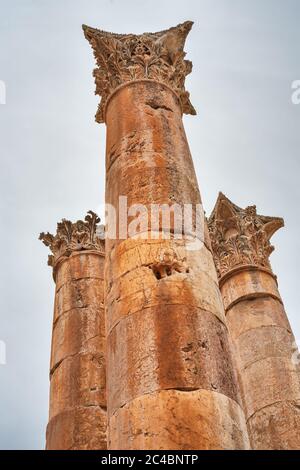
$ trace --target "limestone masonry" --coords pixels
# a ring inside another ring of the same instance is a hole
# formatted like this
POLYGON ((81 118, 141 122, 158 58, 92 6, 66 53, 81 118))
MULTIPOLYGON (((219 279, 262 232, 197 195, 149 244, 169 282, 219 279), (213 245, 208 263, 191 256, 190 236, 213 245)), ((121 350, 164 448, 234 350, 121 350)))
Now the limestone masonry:
POLYGON ((192 63, 185 59, 184 44, 193 22, 186 22, 166 31, 136 35, 114 34, 83 26, 85 37, 92 46, 97 66, 94 72, 97 94, 102 96, 95 120, 106 124, 106 229, 99 225, 100 219, 91 210, 83 221, 71 222, 63 219, 54 235, 42 233, 39 237, 52 252, 49 260, 56 286, 54 308, 50 373, 50 409, 47 430, 47 449, 276 449, 300 449, 300 375, 295 342, 269 261, 272 250, 270 239, 274 232, 283 225, 282 219, 257 215, 255 205, 241 210, 220 193, 215 209, 206 224, 192 159, 182 121, 182 113, 196 114, 185 88, 185 78, 192 70, 192 63), (120 214, 124 196, 128 210, 124 221, 120 214), (169 226, 165 225, 165 209, 171 207, 169 226), (131 236, 134 227, 138 232, 131 236))

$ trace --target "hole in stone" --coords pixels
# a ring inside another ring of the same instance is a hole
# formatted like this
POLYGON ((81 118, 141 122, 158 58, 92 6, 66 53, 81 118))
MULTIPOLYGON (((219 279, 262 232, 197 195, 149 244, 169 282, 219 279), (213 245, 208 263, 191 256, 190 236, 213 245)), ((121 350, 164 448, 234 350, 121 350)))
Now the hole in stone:
POLYGON ((187 346, 186 346, 182 348, 181 348, 183 352, 190 352, 193 348, 193 343, 188 343, 187 346))
POLYGON ((161 275, 159 271, 154 271, 155 276, 159 281, 161 279, 161 275))

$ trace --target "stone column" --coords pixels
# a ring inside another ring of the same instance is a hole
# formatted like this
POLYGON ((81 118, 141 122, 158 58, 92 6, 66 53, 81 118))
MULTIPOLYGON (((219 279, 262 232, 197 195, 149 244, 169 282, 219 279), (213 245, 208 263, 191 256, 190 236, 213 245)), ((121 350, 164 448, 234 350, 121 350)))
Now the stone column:
POLYGON ((243 391, 243 398, 252 449, 298 449, 300 445, 300 379, 297 350, 292 333, 277 286, 277 280, 271 269, 269 256, 273 250, 269 239, 283 224, 283 219, 258 215, 255 205, 242 210, 220 193, 218 200, 209 221, 209 227, 214 255, 219 278, 219 283, 224 303, 227 323, 235 350, 240 379, 243 391))
MULTIPOLYGON (((224 313, 206 227, 202 231, 198 241, 201 248, 196 251, 189 246, 191 233, 186 229, 180 238, 173 218, 168 238, 162 221, 150 226, 150 215, 164 212, 156 205, 177 205, 181 210, 186 203, 193 206, 193 223, 201 203, 196 177, 182 121, 182 113, 195 114, 184 86, 185 77, 191 70, 191 62, 184 60, 184 42, 193 23, 188 22, 166 31, 136 35, 121 35, 104 32, 84 26, 85 35, 93 47, 98 67, 94 72, 97 92, 102 98, 96 117, 97 122, 105 122, 107 126, 106 159, 106 201, 120 213, 119 196, 127 196, 128 219, 125 211, 125 222, 118 224, 116 235, 106 239, 106 295, 108 422, 108 444, 110 449, 241 449, 249 447, 244 416, 239 401, 236 381, 229 347, 224 313), (131 233, 139 226, 139 236, 131 233)), ((110 211, 106 222, 111 226, 112 216, 110 211)))
POLYGON ((90 210, 84 221, 71 222, 64 219, 58 224, 56 235, 41 233, 40 238, 53 254, 49 256, 48 264, 53 267, 53 276, 56 284, 50 371, 50 401, 49 422, 47 427, 46 448, 66 450, 77 449, 106 449, 106 421, 105 361, 104 276, 104 242, 96 233, 97 223, 101 220, 90 210))

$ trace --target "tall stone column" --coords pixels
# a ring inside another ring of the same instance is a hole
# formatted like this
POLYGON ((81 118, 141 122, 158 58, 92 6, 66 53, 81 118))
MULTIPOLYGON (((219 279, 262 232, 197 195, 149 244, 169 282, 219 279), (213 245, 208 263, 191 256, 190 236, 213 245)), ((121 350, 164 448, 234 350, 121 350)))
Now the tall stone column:
MULTIPOLYGON (((193 23, 187 22, 166 31, 136 35, 117 35, 84 26, 85 36, 92 45, 98 66, 95 71, 96 91, 102 98, 96 117, 97 122, 105 122, 107 126, 106 159, 106 202, 120 213, 120 196, 127 197, 129 235, 137 223, 137 212, 140 236, 129 236, 122 220, 118 222, 117 235, 106 239, 106 295, 108 423, 108 445, 110 449, 241 449, 249 447, 244 416, 240 404, 228 341, 224 312, 206 226, 199 239, 201 249, 193 251, 189 244, 189 229, 179 238, 173 219, 169 239, 161 219, 155 229, 149 219, 162 203, 168 206, 176 203, 181 209, 187 204, 193 204, 193 221, 201 203, 196 177, 182 121, 182 113, 195 114, 184 86, 185 76, 192 70, 191 62, 184 60, 184 42, 193 23)), ((108 211, 107 226, 112 224, 112 211, 108 211)))
POLYGON ((209 221, 209 227, 215 261, 219 277, 219 283, 225 307, 227 323, 235 350, 250 438, 253 449, 300 449, 300 377, 296 345, 277 286, 277 280, 271 269, 269 257, 273 250, 270 241, 271 236, 283 225, 283 219, 258 215, 255 205, 242 210, 220 193, 218 200, 209 221))
POLYGON ((48 264, 53 267, 53 276, 56 284, 50 371, 50 399, 49 422, 47 427, 46 448, 67 450, 76 449, 106 449, 106 421, 105 360, 104 278, 104 242, 96 233, 97 223, 101 220, 90 210, 84 221, 71 222, 64 219, 58 224, 56 235, 41 233, 40 238, 51 251, 48 264))

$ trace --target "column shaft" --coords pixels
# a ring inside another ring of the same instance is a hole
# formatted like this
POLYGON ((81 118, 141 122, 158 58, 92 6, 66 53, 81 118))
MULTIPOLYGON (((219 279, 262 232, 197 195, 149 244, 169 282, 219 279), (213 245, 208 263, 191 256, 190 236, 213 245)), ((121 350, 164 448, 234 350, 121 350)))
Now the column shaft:
POLYGON ((192 70, 192 63, 185 59, 184 44, 193 22, 186 22, 168 30, 140 35, 109 33, 83 25, 85 36, 92 46, 97 65, 94 71, 96 91, 101 97, 95 121, 107 123, 106 160, 106 202, 120 215, 120 195, 127 198, 128 214, 125 208, 125 223, 118 223, 116 236, 109 232, 113 221, 113 211, 108 211, 107 224, 105 283, 106 287, 108 429, 108 445, 110 449, 240 449, 249 447, 244 415, 240 405, 235 375, 229 346, 223 306, 205 222, 201 235, 197 234, 200 246, 197 251, 190 250, 190 237, 197 220, 197 207, 201 202, 192 160, 182 122, 182 113, 196 114, 185 88, 185 78, 192 70), (172 219, 169 231, 164 220, 165 208, 176 205, 182 210, 185 203, 193 207, 190 227, 178 227, 177 213, 172 219))
POLYGON ((300 373, 295 342, 277 287, 277 281, 271 272, 246 267, 245 270, 235 272, 225 278, 220 285, 226 311, 227 324, 229 329, 236 353, 243 393, 243 398, 251 442, 254 449, 298 449, 300 445, 300 373))
POLYGON ((104 243, 96 236, 96 223, 100 220, 91 210, 84 220, 74 223, 64 220, 58 224, 56 236, 42 233, 39 238, 51 249, 53 255, 49 256, 49 263, 53 268, 53 276, 56 283, 50 369, 50 395, 49 418, 46 436, 46 449, 51 450, 69 450, 106 449, 106 430, 107 424, 106 405, 105 334, 104 299, 104 243))
POLYGON ((278 289, 276 277, 272 272, 268 257, 273 250, 269 240, 274 232, 283 225, 283 219, 257 215, 255 206, 242 209, 235 205, 221 193, 209 221, 209 226, 214 256, 219 276, 219 281, 226 314, 226 320, 235 353, 248 429, 252 448, 257 450, 266 449, 298 449, 300 445, 300 378, 299 357, 295 340, 290 327, 278 289))
MULTIPOLYGON (((111 449, 242 449, 248 446, 246 426, 239 400, 236 381, 229 348, 224 313, 212 256, 206 238, 200 251, 188 251, 186 238, 176 239, 173 235, 166 241, 161 235, 151 232, 148 222, 146 239, 138 238, 107 240, 106 279, 108 427, 108 444, 111 449)), ((180 104, 175 94, 164 85, 151 81, 140 81, 124 86, 113 94, 108 103, 106 111, 107 137, 106 167, 106 202, 118 209, 119 195, 127 196, 128 207, 137 203, 149 208, 151 204, 200 204, 200 197, 191 157, 182 123, 180 104)))

